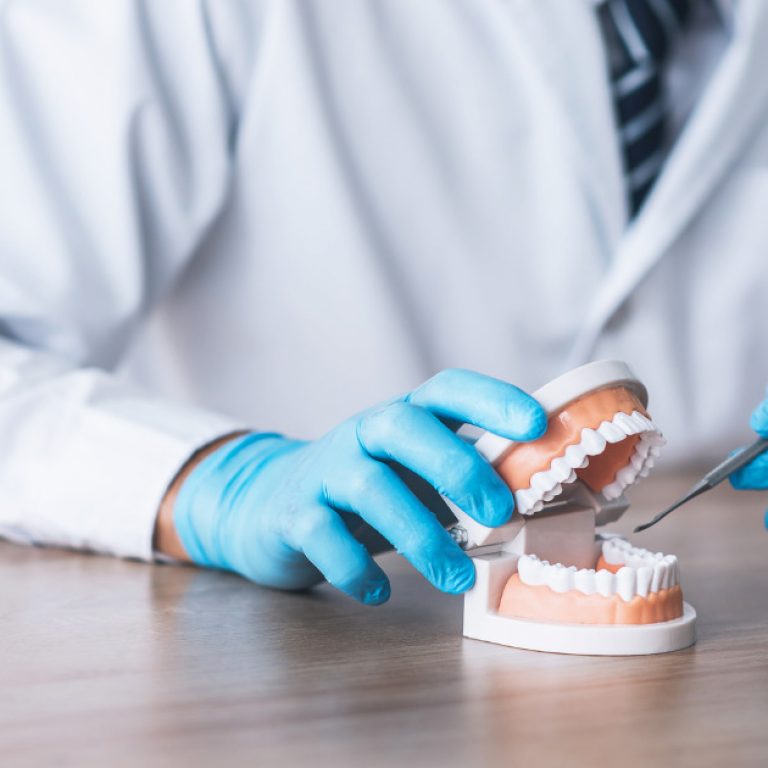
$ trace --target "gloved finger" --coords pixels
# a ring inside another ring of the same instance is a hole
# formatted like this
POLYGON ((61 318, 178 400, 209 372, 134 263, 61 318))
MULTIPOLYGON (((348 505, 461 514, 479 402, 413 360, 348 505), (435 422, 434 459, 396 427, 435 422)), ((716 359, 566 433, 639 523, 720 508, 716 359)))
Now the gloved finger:
POLYGON ((764 453, 745 466, 730 475, 730 481, 733 487, 739 490, 761 490, 768 489, 768 454, 764 453))
POLYGON ((523 441, 534 440, 546 432, 547 422, 546 412, 536 400, 520 389, 506 382, 471 371, 460 369, 448 369, 439 373, 408 395, 405 400, 428 410, 439 416, 475 425, 510 439, 523 441))
POLYGON ((457 506, 482 524, 492 526, 500 525, 508 520, 514 509, 513 494, 487 461, 480 456, 477 451, 458 437, 434 415, 422 408, 406 402, 396 402, 364 415, 357 425, 357 437, 365 451, 376 458, 395 461, 420 476, 457 506))
POLYGON ((294 520, 285 537, 290 545, 303 552, 308 559, 323 575, 330 584, 357 600, 369 605, 378 605, 387 601, 390 595, 390 585, 387 577, 363 546, 353 536, 337 512, 321 504, 312 504, 301 510, 294 520))
POLYGON ((436 588, 449 593, 461 593, 473 586, 475 575, 474 566, 469 557, 461 550, 428 509, 415 497, 392 469, 384 464, 362 455, 355 465, 346 467, 344 473, 326 481, 326 499, 332 506, 357 513, 370 525, 378 531, 436 588))
POLYGON ((768 439, 768 398, 766 398, 754 411, 751 416, 750 425, 753 430, 762 437, 768 439))

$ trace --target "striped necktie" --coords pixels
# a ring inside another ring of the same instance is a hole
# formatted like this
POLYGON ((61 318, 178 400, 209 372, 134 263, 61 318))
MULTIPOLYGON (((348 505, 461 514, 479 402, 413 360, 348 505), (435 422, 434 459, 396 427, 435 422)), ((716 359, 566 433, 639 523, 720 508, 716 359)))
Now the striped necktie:
POLYGON ((689 0, 606 0, 599 8, 600 23, 606 43, 617 125, 620 135, 629 205, 633 216, 638 212, 657 178, 665 159, 665 144, 666 112, 661 75, 663 66, 671 47, 689 14, 689 0))

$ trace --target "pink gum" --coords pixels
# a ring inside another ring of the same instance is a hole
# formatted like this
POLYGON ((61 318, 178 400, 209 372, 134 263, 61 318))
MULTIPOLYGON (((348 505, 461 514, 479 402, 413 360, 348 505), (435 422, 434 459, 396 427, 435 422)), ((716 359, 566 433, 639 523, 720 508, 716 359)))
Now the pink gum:
MULTIPOLYGON (((563 455, 568 447, 580 441, 582 428, 589 427, 595 429, 604 421, 610 421, 617 412, 631 413, 635 410, 647 416, 646 411, 634 393, 623 387, 614 387, 589 393, 573 401, 550 416, 546 433, 539 440, 515 445, 497 466, 497 471, 514 491, 530 487, 531 477, 537 472, 549 469, 552 460, 563 455)), ((634 435, 617 443, 607 445, 603 453, 590 459, 589 467, 577 471, 577 475, 593 490, 599 491, 614 480, 618 471, 628 465, 639 437, 634 435)))
POLYGON ((557 593, 545 585, 535 586, 524 584, 515 573, 506 584, 499 607, 499 614, 516 618, 567 623, 594 624, 648 624, 671 620, 683 615, 683 594, 679 586, 650 593, 647 597, 636 596, 627 603, 618 594, 607 597, 598 594, 586 595, 575 590, 564 593, 557 593))

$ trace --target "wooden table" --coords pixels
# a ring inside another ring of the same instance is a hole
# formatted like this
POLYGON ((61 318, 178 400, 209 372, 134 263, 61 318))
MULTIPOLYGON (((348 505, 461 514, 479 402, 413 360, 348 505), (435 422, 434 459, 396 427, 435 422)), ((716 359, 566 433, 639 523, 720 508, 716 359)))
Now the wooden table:
MULTIPOLYGON (((699 610, 698 645, 667 656, 631 658, 568 657, 514 650, 461 638, 461 599, 438 594, 395 556, 385 556, 385 567, 392 573, 393 599, 383 609, 362 608, 326 587, 305 595, 287 595, 256 588, 233 576, 172 566, 156 567, 58 551, 41 551, 0 543, 0 765, 5 767, 49 765, 152 766, 182 765, 491 766, 768 766, 768 533, 762 529, 762 509, 768 498, 720 488, 635 541, 680 555, 685 596, 699 610)), ((691 477, 656 478, 635 490, 633 510, 614 528, 626 532, 688 486, 691 477)))

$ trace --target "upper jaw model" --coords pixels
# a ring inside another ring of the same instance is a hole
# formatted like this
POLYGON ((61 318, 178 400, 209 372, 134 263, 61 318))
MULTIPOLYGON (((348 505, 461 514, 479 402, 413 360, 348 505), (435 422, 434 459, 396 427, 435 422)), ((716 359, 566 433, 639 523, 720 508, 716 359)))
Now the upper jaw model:
POLYGON ((464 635, 516 647, 565 653, 620 655, 658 653, 686 647, 694 642, 695 611, 683 601, 677 557, 642 549, 617 536, 596 531, 596 527, 617 520, 629 506, 623 492, 648 474, 665 440, 647 412, 647 391, 624 363, 600 360, 567 373, 533 393, 550 416, 546 434, 534 442, 516 443, 486 432, 474 443, 477 450, 491 462, 515 494, 516 512, 510 522, 496 529, 482 526, 451 504, 459 524, 451 532, 474 559, 477 583, 465 596, 464 635))

